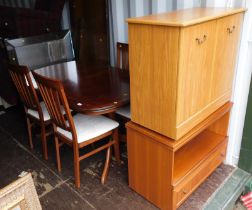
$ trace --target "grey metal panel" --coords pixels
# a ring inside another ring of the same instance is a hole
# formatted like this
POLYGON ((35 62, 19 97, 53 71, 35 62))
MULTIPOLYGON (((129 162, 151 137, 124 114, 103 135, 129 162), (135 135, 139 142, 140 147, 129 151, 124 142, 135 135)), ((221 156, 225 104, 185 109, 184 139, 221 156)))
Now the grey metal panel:
POLYGON ((0 5, 2 6, 17 7, 32 8, 34 8, 35 2, 37 0, 0 0, 0 5))
POLYGON ((206 7, 207 5, 207 0, 202 0, 201 3, 201 7, 206 7))
POLYGON ((156 0, 152 0, 151 2, 150 11, 151 14, 155 14, 158 13, 158 2, 156 0))
POLYGON ((115 1, 117 0, 110 0, 109 2, 108 0, 109 12, 109 21, 110 39, 110 63, 113 67, 116 63, 116 43, 118 39, 117 28, 117 23, 116 8, 115 1))
MULTIPOLYGON (((128 5, 128 0, 124 0, 123 3, 123 17, 125 21, 127 18, 129 18, 129 12, 130 8, 128 8, 129 4, 128 5)), ((125 28, 124 28, 125 30, 124 31, 125 37, 125 41, 128 42, 128 24, 125 22, 124 21, 125 28)))
POLYGON ((31 69, 35 69, 52 64, 62 62, 69 61, 74 59, 74 53, 72 45, 71 34, 69 30, 67 30, 57 33, 52 33, 38 36, 8 40, 5 41, 8 54, 11 61, 18 64, 27 66, 31 69))
POLYGON ((129 5, 128 9, 130 10, 130 17, 135 17, 136 15, 136 4, 135 0, 129 0, 129 5))
POLYGON ((144 6, 143 4, 144 10, 144 15, 146 15, 151 14, 151 8, 152 4, 151 0, 144 0, 144 6))

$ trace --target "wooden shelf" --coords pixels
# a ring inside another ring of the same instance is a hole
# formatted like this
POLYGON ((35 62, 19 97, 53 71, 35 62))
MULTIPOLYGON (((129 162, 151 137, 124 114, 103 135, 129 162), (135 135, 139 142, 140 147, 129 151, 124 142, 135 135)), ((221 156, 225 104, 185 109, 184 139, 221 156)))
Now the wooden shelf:
POLYGON ((174 210, 178 208, 184 201, 221 163, 225 158, 227 142, 228 141, 227 132, 230 113, 230 108, 231 104, 226 104, 220 108, 214 113, 199 124, 182 138, 176 141, 172 140, 131 121, 126 124, 127 132, 128 165, 129 167, 129 186, 141 195, 156 205, 161 209, 174 210))
POLYGON ((175 152, 174 164, 174 168, 173 183, 175 185, 191 171, 198 167, 203 160, 207 158, 212 151, 222 142, 223 142, 226 137, 227 136, 220 135, 215 133, 208 130, 206 130, 200 134, 196 137, 189 143, 182 147, 182 148, 175 152))

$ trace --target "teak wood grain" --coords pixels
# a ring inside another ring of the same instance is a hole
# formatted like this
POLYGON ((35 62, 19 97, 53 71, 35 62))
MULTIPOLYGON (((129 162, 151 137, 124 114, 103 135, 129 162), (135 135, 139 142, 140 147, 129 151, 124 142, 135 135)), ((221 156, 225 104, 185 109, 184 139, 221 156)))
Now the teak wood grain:
POLYGON ((212 149, 217 147, 226 137, 225 135, 220 135, 210 131, 207 128, 207 130, 201 133, 196 137, 195 136, 194 141, 189 142, 186 146, 183 147, 175 153, 174 164, 174 171, 173 182, 175 186, 179 181, 179 180, 183 179, 183 176, 189 172, 197 165, 198 161, 203 159, 205 158, 205 154, 209 154, 212 150, 212 149), (206 143, 207 140, 207 145, 206 143))
POLYGON ((230 8, 191 8, 193 9, 188 9, 180 10, 172 12, 168 12, 159 14, 150 15, 142 17, 132 18, 127 19, 128 23, 144 24, 149 25, 162 25, 166 26, 183 27, 193 25, 212 20, 243 12, 247 11, 246 10, 245 8, 234 8, 236 9, 230 8))
POLYGON ((158 26, 146 25, 148 26, 129 24, 129 42, 130 51, 129 55, 130 63, 130 70, 131 78, 130 82, 131 102, 131 107, 133 108, 132 117, 132 121, 136 122, 146 127, 162 133, 172 133, 172 137, 176 135, 175 131, 174 131, 176 115, 176 104, 175 104, 177 93, 177 89, 175 87, 177 83, 177 68, 179 49, 179 28, 170 28, 162 26, 158 26))
POLYGON ((129 168, 129 186, 138 193, 161 209, 168 210, 174 210, 179 207, 188 196, 216 169, 225 158, 227 142, 227 128, 229 121, 229 116, 231 103, 227 103, 190 131, 187 135, 176 141, 161 135, 142 126, 138 125, 132 121, 126 124, 127 130, 128 170, 129 168))
MULTIPOLYGON (((214 131, 215 132, 219 132, 224 135, 226 134, 228 128, 228 124, 224 124, 228 121, 230 115, 226 114, 229 113, 233 105, 230 101, 217 110, 192 129, 185 135, 178 140, 180 141, 175 141, 172 139, 158 133, 139 125, 136 127, 135 125, 133 128, 138 131, 138 132, 148 136, 154 139, 160 143, 166 145, 167 147, 175 152, 188 143, 190 140, 198 135, 207 128, 214 131), (214 123, 217 119, 220 123, 218 124, 214 124, 214 123), (224 116, 226 116, 226 119, 224 119, 224 116)), ((127 126, 131 128, 132 123, 128 123, 127 126)))
POLYGON ((220 145, 209 154, 207 158, 206 158, 200 163, 198 167, 194 167, 189 176, 187 176, 179 185, 172 187, 174 188, 173 195, 173 201, 175 208, 179 207, 202 182, 215 170, 217 166, 221 164, 225 158, 227 143, 227 139, 226 137, 220 145))
MULTIPOLYGON (((200 110, 204 110, 211 102, 210 97, 211 97, 209 89, 211 85, 211 81, 208 77, 211 75, 212 67, 212 63, 213 57, 212 48, 215 42, 215 21, 209 21, 209 22, 191 26, 190 27, 182 28, 180 32, 180 53, 181 51, 179 62, 179 74, 177 88, 178 86, 177 103, 177 126, 180 127, 182 123, 186 123, 200 110), (203 43, 199 45, 195 38, 202 39, 203 43)), ((197 124, 194 119, 194 122, 190 123, 190 128, 197 124)))
POLYGON ((129 50, 131 83, 130 87, 131 97, 131 118, 133 122, 171 138, 175 140, 179 139, 220 107, 230 100, 231 96, 234 70, 240 33, 240 28, 243 18, 244 9, 221 9, 197 8, 188 10, 133 19, 129 19, 129 50), (161 23, 172 21, 174 17, 182 20, 183 25, 175 26, 161 23), (193 20, 193 25, 185 21, 187 16, 189 22, 193 20), (155 19, 155 24, 151 22, 146 21, 155 19), (138 22, 141 18, 144 22, 138 22), (157 24, 159 19, 161 24, 157 24))
POLYGON ((215 43, 215 58, 213 63, 212 84, 211 99, 213 100, 221 95, 228 94, 226 95, 231 96, 233 76, 234 76, 234 68, 236 63, 237 49, 238 45, 236 43, 238 42, 240 35, 240 28, 242 24, 243 16, 242 14, 238 14, 228 17, 222 18, 217 21, 216 34, 218 34, 217 39, 215 43))

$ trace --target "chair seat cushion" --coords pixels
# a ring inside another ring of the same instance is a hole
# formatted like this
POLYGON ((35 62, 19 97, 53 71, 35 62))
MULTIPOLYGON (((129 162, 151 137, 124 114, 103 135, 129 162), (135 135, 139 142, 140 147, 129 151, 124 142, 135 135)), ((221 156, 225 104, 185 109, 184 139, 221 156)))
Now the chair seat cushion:
POLYGON ((131 119, 130 105, 127 105, 129 106, 125 106, 120 108, 116 111, 116 114, 120 115, 129 119, 131 119))
MULTIPOLYGON (((43 113, 44 121, 46 121, 50 120, 50 116, 47 110, 46 106, 44 102, 41 102, 40 105, 43 113)), ((27 112, 28 114, 36 118, 37 119, 39 119, 39 115, 37 111, 30 109, 28 109, 27 112)))
MULTIPOLYGON (((118 127, 119 125, 120 124, 115 121, 110 119, 103 116, 92 116, 80 114, 76 114, 73 118, 74 124, 76 129, 77 139, 78 143, 80 143, 91 139, 101 135, 114 129, 118 127)), ((59 127, 57 127, 57 132, 58 132, 63 135, 72 140, 72 136, 71 132, 65 130, 59 127)))

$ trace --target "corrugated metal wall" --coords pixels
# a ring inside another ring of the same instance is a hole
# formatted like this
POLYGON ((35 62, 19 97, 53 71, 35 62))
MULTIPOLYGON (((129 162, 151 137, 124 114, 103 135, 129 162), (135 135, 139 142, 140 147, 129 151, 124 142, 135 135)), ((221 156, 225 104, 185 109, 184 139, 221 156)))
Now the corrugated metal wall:
POLYGON ((128 32, 127 23, 124 21, 129 17, 134 17, 163 12, 171 11, 181 9, 197 7, 225 7, 230 6, 235 0, 109 0, 109 8, 110 34, 110 48, 111 64, 114 65, 115 61, 116 50, 115 48, 116 42, 128 42, 128 32))
POLYGON ((37 0, 0 0, 0 5, 3 6, 16 7, 29 8, 33 8, 35 4, 35 1, 37 0))

